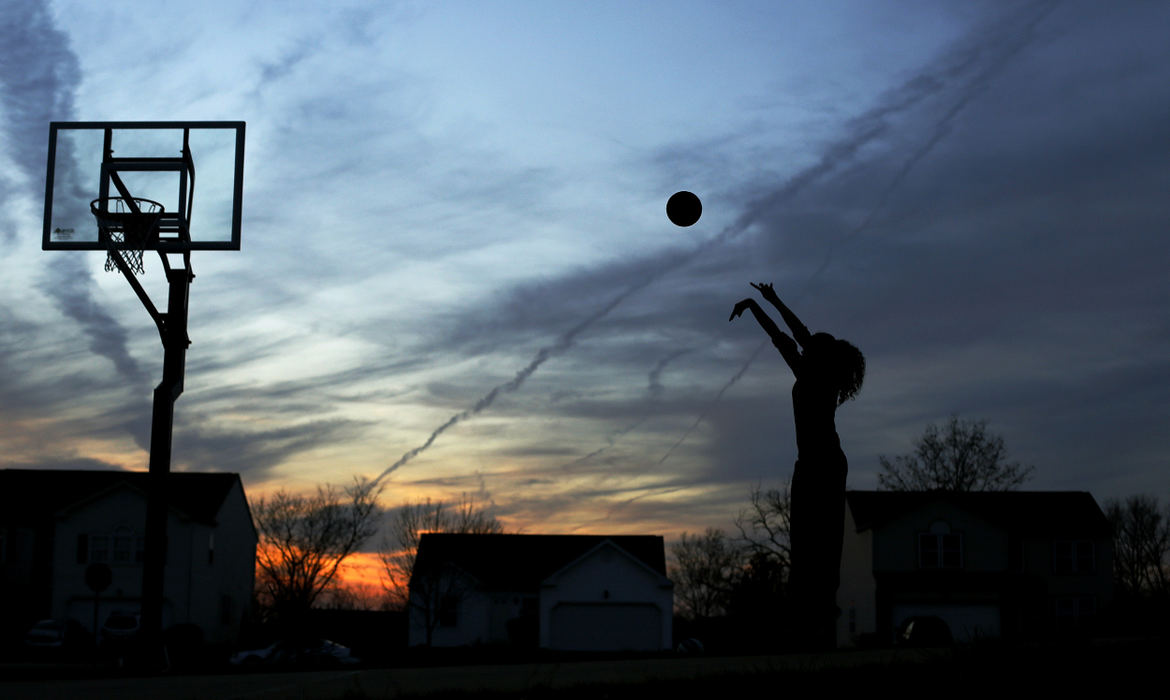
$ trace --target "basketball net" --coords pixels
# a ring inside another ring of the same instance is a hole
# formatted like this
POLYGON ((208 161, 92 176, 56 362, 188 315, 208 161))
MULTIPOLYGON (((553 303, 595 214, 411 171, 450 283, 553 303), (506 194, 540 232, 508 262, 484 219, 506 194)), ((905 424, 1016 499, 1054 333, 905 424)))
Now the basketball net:
POLYGON ((99 232, 107 247, 106 271, 120 270, 114 256, 120 256, 132 274, 138 275, 144 272, 143 254, 149 242, 157 242, 159 219, 163 212, 163 205, 148 199, 112 197, 91 202, 91 209, 97 221, 99 232))

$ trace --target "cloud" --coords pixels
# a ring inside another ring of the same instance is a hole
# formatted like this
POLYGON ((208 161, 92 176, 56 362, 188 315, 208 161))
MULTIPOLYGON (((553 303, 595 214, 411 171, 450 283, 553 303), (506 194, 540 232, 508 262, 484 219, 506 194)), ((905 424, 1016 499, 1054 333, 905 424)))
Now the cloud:
POLYGON ((82 457, 59 457, 41 459, 33 461, 17 461, 5 463, 5 468, 12 469, 53 470, 82 470, 105 471, 119 471, 123 470, 120 465, 97 459, 82 457))
MULTIPOLYGON (((786 11, 737 23, 734 86, 697 83, 677 102, 684 81, 617 64, 633 55, 727 72, 722 45, 687 46, 687 55, 647 54, 649 43, 614 33, 611 53, 556 59, 586 83, 561 83, 587 96, 566 106, 544 95, 549 68, 523 37, 462 55, 440 25, 463 17, 449 7, 405 31, 381 13, 285 17, 246 7, 230 25, 198 23, 195 10, 181 10, 195 37, 181 53, 136 69, 173 86, 147 104, 243 115, 249 123, 245 250, 198 259, 186 391, 176 410, 176 465, 247 472, 253 480, 335 480, 339 472, 394 473, 396 488, 444 494, 481 489, 474 467, 514 521, 553 526, 686 529, 727 521, 746 499, 746 482, 781 483, 794 458, 788 370, 755 328, 725 321, 750 281, 771 280, 807 323, 854 340, 871 362, 865 388, 837 417, 851 462, 850 486, 871 486, 877 455, 903 452, 924 425, 957 411, 1002 429, 1015 458, 1038 465, 1037 486, 1130 488, 1162 482, 1158 425, 1168 346, 1163 271, 1170 132, 1164 9, 1153 3, 1121 7, 1040 2, 998 9, 907 11, 861 4, 859 14, 828 19, 811 9, 797 9, 800 30, 834 39, 831 50, 787 54, 786 11), (704 196, 704 220, 687 230, 671 228, 661 210, 670 191, 686 188, 704 196), (251 72, 224 79, 205 67, 231 63, 251 72), (891 42, 884 28, 907 24, 923 29, 891 42), (630 99, 617 102, 605 83, 612 71, 630 99), (748 24, 768 40, 744 39, 748 24)), ((57 438, 101 441, 101 459, 128 465, 143 455, 124 446, 133 425, 141 447, 149 423, 146 319, 118 315, 137 305, 108 306, 75 255, 38 257, 39 289, 25 285, 1 301, 0 394, 9 428, 4 447, 29 448, 26 461, 57 458, 11 436, 41 419, 57 438)), ((0 52, 6 117, 19 99, 69 108, 8 122, 3 156, 14 161, 0 195, 37 202, 47 120, 71 115, 79 64, 45 10, 13 5, 23 35, 56 37, 51 52, 0 52), (13 93, 9 76, 53 68, 56 76, 13 93)), ((134 80, 114 88, 89 45, 77 43, 86 76, 86 115, 120 110, 134 80)), ((597 33, 584 14, 572 38, 591 47, 597 33)), ((87 24, 80 10, 56 16, 59 23, 87 24)))
POLYGON ((530 362, 518 371, 512 379, 494 387, 484 395, 469 408, 454 415, 441 425, 420 445, 410 450, 383 471, 374 481, 378 482, 405 464, 432 445, 439 435, 460 422, 477 414, 491 406, 499 395, 513 392, 520 388, 526 379, 551 357, 570 348, 578 336, 620 304, 625 298, 650 282, 652 278, 633 286, 624 291, 603 307, 561 335, 554 343, 540 348, 530 362))
POLYGON ((173 452, 173 463, 183 471, 214 471, 239 473, 251 484, 262 483, 273 478, 273 469, 295 455, 323 446, 335 445, 357 437, 368 427, 363 423, 338 419, 309 421, 269 428, 242 428, 234 430, 211 427, 206 422, 188 418, 176 427, 173 452))
POLYGON ((77 59, 69 48, 69 38, 54 26, 46 4, 4 0, 0 5, 0 10, 6 21, 0 28, 0 100, 5 116, 4 141, 17 165, 26 171, 30 186, 42 182, 48 122, 54 119, 67 119, 73 116, 73 94, 80 81, 80 70, 77 59))
MULTIPOLYGON (((593 270, 573 278, 556 280, 557 292, 551 295, 545 290, 525 289, 514 293, 512 307, 526 317, 533 308, 537 317, 544 316, 536 325, 547 328, 547 315, 566 313, 563 305, 532 304, 532 299, 588 299, 609 286, 605 277, 616 277, 617 286, 627 286, 623 293, 595 312, 571 332, 568 342, 542 348, 532 362, 517 375, 518 380, 499 386, 466 411, 439 427, 416 451, 410 451, 383 474, 388 474, 431 445, 442 432, 490 406, 499 390, 513 391, 548 359, 550 347, 568 348, 574 337, 604 319, 626 299, 713 248, 729 244, 754 225, 766 221, 777 208, 794 200, 810 187, 853 162, 862 149, 886 135, 892 127, 892 120, 924 105, 927 100, 943 96, 950 98, 951 105, 936 118, 929 134, 892 175, 868 216, 844 237, 845 241, 863 231, 916 164, 938 144, 954 119, 1000 67, 1026 44, 1034 26, 1053 8, 1050 3, 1034 8, 1024 24, 1005 34, 1003 25, 988 30, 887 94, 878 105, 848 123, 846 133, 825 148, 818 162, 794 175, 782 185, 746 204, 744 212, 715 236, 691 249, 600 270, 593 270), (570 289, 574 284, 591 283, 590 294, 570 289), (635 264, 646 268, 641 275, 629 274, 635 264), (639 280, 632 285, 624 281, 633 277, 639 280)), ((761 345, 718 391, 715 402, 742 377, 762 349, 761 345)), ((834 251, 831 244, 820 267, 808 278, 806 285, 812 283, 830 263, 834 251)), ((664 462, 703 419, 703 413, 660 460, 664 462)), ((486 323, 479 323, 471 333, 477 333, 486 323)))
MULTIPOLYGON (((741 189, 753 193, 734 222, 706 241, 522 284, 446 322, 454 330, 440 341, 471 355, 516 346, 570 316, 589 320, 556 366, 579 381, 507 412, 515 416, 536 406, 560 418, 583 417, 608 428, 580 430, 600 443, 559 464, 577 469, 610 454, 619 439, 657 445, 671 424, 679 427, 667 448, 710 419, 711 427, 686 451, 688 465, 701 454, 727 480, 783 476, 795 456, 783 366, 746 374, 761 350, 757 333, 730 329, 723 319, 744 283, 769 269, 801 303, 800 313, 814 327, 827 327, 857 341, 871 359, 871 374, 860 401, 842 410, 843 431, 854 430, 851 484, 866 488, 878 454, 919 433, 923 425, 960 407, 978 417, 992 416, 1016 437, 1026 453, 1061 462, 1057 441, 1040 444, 1023 438, 1044 434, 1036 418, 1053 395, 1035 394, 1036 408, 1021 411, 1013 385, 995 379, 1013 344, 1043 363, 1051 350, 1052 325, 1036 323, 1036 314, 1059 308, 1074 314, 1068 296, 1101 311, 1116 294, 1147 294, 1161 246, 1152 234, 1166 206, 1153 194, 1166 180, 1164 153, 1138 146, 1165 140, 1164 92, 1123 92, 1134 111, 1106 110, 1118 123, 1094 142, 1092 108, 1080 121, 1055 92, 1064 88, 1035 74, 1067 30, 1053 3, 1035 3, 983 28, 884 95, 878 104, 850 121, 813 164, 769 189, 757 182, 741 189), (1109 277, 1087 276, 1086 285, 1100 296, 1069 287, 1068 266, 1091 267, 1101 258, 1082 246, 1093 246, 1092 223, 1052 208, 1055 200, 1096 207, 1110 188, 1135 194, 1117 213, 1138 225, 1124 228, 1103 256, 1112 263, 1109 277), (633 376, 672 349, 681 335, 689 346, 703 347, 678 372, 682 392, 700 421, 681 421, 679 396, 641 423, 633 376), (1023 129, 1006 143, 998 115, 1028 92, 1056 131, 1023 129), (1120 272, 1133 243, 1146 250, 1132 279, 1120 272), (613 401, 602 410, 582 412, 583 398, 608 393, 613 401), (907 388, 885 381, 900 367, 910 368, 907 388), (743 420, 758 411, 757 399, 769 407, 767 420, 743 420), (753 379, 732 396, 728 391, 747 375, 753 379), (614 290, 630 290, 636 290, 612 305, 614 290), (728 378, 714 383, 712 369, 728 378)), ((604 469, 632 473, 646 469, 644 458, 605 460, 604 469)), ((1148 296, 1125 307, 1126 324, 1155 301, 1148 296)), ((1143 368, 1125 383, 1156 380, 1155 368, 1143 368)), ((551 367, 539 352, 524 377, 551 367)), ((553 471, 526 471, 533 485, 553 471)), ((1091 428, 1078 421, 1057 434, 1091 428)), ((707 478, 702 470, 690 475, 696 484, 707 478)))
MULTIPOLYGON (((5 116, 4 140, 30 188, 26 195, 38 198, 42 193, 37 186, 44 182, 46 135, 49 121, 74 119, 74 94, 81 80, 81 71, 68 37, 54 25, 47 4, 11 1, 4 3, 2 13, 6 20, 0 31, 0 105, 5 116)), ((48 276, 38 286, 64 314, 78 323, 88 338, 90 350, 111 362, 127 384, 146 389, 148 378, 128 349, 127 332, 113 316, 97 304, 97 288, 80 255, 58 255, 47 268, 48 276)), ((71 171, 56 172, 56 177, 64 189, 78 189, 82 174, 71 171)), ((141 444, 143 436, 140 430, 134 434, 141 444)))

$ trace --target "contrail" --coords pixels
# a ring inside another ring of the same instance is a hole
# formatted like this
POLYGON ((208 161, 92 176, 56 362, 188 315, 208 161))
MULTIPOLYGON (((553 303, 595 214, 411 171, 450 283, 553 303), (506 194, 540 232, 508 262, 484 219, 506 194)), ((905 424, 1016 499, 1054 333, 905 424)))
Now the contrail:
MULTIPOLYGON (((957 99, 937 121, 929 138, 913 151, 884 189, 878 200, 863 219, 843 237, 831 243, 822 263, 805 281, 803 290, 795 297, 800 300, 832 262, 837 245, 848 241, 868 229, 880 211, 884 209, 891 196, 913 170, 949 133, 952 122, 988 84, 993 75, 999 72, 1014 56, 1031 42, 1034 27, 1056 8, 1055 1, 1033 5, 1041 8, 1025 25, 1019 34, 999 44, 1006 49, 986 64, 962 89, 957 99)), ((748 371, 768 342, 759 345, 730 379, 721 388, 683 435, 659 460, 659 464, 665 461, 681 443, 687 439, 732 386, 748 371)), ((987 46, 977 46, 968 50, 958 65, 941 72, 948 76, 956 76, 966 72, 979 61, 987 46)), ((938 90, 941 84, 934 76, 925 76, 927 91, 922 98, 938 90)), ((921 76, 903 85, 902 90, 906 90, 925 77, 921 76)))
MULTIPOLYGON (((811 184, 855 157, 862 148, 882 136, 890 127, 890 118, 908 110, 947 87, 949 80, 966 72, 977 60, 984 47, 977 47, 955 65, 933 73, 925 73, 905 82, 878 105, 851 121, 846 136, 829 146, 818 162, 797 173, 779 188, 749 204, 743 214, 713 237, 674 259, 627 289, 610 302, 559 338, 554 344, 540 349, 530 363, 518 372, 512 380, 495 387, 468 409, 454 415, 436 429, 422 444, 406 453, 377 477, 376 483, 431 446, 437 437, 451 427, 489 407, 501 393, 513 392, 550 357, 569 348, 578 335, 609 314, 630 296, 666 274, 682 267, 706 251, 735 239, 750 227, 763 214, 789 201, 811 184)), ((738 380, 750 365, 750 360, 720 392, 719 396, 738 380)), ((1029 26, 1040 20, 1041 14, 1029 26)))
POLYGON ((660 395, 664 388, 660 382, 660 378, 667 365, 674 360, 692 351, 689 347, 674 351, 658 361, 658 362, 648 375, 648 385, 647 389, 651 396, 656 397, 660 395))
MULTIPOLYGON (((615 445, 618 439, 636 429, 649 418, 651 409, 649 407, 637 420, 613 432, 606 438, 608 444, 572 461, 561 466, 561 470, 568 470, 574 467, 587 462, 607 451, 615 445)), ((669 363, 681 356, 692 352, 692 348, 684 348, 673 352, 660 359, 649 373, 647 391, 652 401, 656 400, 664 389, 660 381, 661 374, 669 363)))
POLYGON ((565 464, 561 465, 560 469, 567 471, 579 465, 584 464, 603 454, 615 445, 618 439, 639 427, 648 417, 648 415, 644 415, 634 422, 615 431, 606 438, 607 444, 585 455, 565 464))
MULTIPOLYGON (((1056 8, 1055 2, 1037 3, 1041 10, 1026 23, 1018 37, 1007 39, 1005 50, 974 76, 959 96, 936 123, 929 138, 913 151, 884 189, 881 195, 864 218, 844 236, 832 241, 820 266, 805 282, 805 290, 821 275, 831 262, 838 244, 848 242, 870 227, 879 212, 884 209, 890 198, 916 166, 949 134, 952 122, 990 82, 992 77, 1031 42, 1035 26, 1056 8)), ((977 47, 969 50, 970 55, 962 65, 946 72, 957 73, 964 71, 968 65, 977 61, 984 48, 977 47)))
MULTIPOLYGON (((28 196, 35 198, 44 193, 35 189, 44 183, 45 152, 49 121, 75 119, 74 94, 81 81, 81 73, 77 57, 69 48, 69 37, 55 27, 47 3, 0 1, 0 59, 0 104, 5 115, 6 145, 12 150, 15 163, 26 174, 30 189, 28 196)), ((37 284, 48 295, 60 311, 77 322, 89 340, 89 348, 96 354, 109 360, 126 383, 135 386, 150 383, 147 374, 128 351, 128 332, 118 321, 94 302, 96 288, 91 272, 84 266, 84 256, 57 253, 48 266, 48 277, 37 284)), ((58 183, 77 192, 79 201, 86 201, 81 174, 74 168, 63 168, 57 172, 58 183)), ((131 432, 140 447, 147 447, 149 420, 131 422, 131 432)), ((149 415, 150 403, 143 400, 135 411, 149 415)), ((5 231, 2 239, 9 244, 13 239, 13 232, 5 231)))
POLYGON ((490 406, 500 394, 514 391, 551 356, 570 347, 577 336, 618 307, 627 298, 667 273, 680 268, 708 250, 736 238, 751 226, 760 215, 795 196, 811 183, 853 157, 862 147, 882 134, 888 127, 886 118, 910 107, 939 87, 929 84, 925 89, 911 93, 904 89, 890 102, 873 109, 856 119, 850 137, 833 144, 817 163, 798 173, 777 190, 749 205, 746 211, 716 235, 666 264, 627 289, 549 346, 540 349, 532 361, 509 382, 496 386, 470 408, 454 415, 441 425, 420 445, 408 451, 375 479, 376 483, 430 447, 438 436, 453 426, 490 406))
MULTIPOLYGON (((637 501, 653 496, 662 496, 692 488, 694 484, 688 483, 680 485, 673 484, 645 489, 642 493, 632 497, 610 507, 605 516, 592 522, 610 522, 618 512, 625 509, 637 501)), ((592 523, 587 523, 572 530, 576 530, 592 523)))
POLYGON ((570 348, 578 335, 607 315, 627 298, 655 280, 664 271, 660 271, 644 278, 641 282, 628 288, 600 309, 559 337, 553 344, 540 348, 532 360, 510 380, 493 388, 471 407, 454 415, 441 425, 420 445, 406 452, 394 463, 386 469, 374 480, 375 484, 431 446, 439 435, 460 422, 479 413, 493 404, 500 394, 513 392, 520 388, 526 379, 551 357, 570 348))
POLYGON ((726 391, 730 389, 747 371, 753 362, 769 343, 765 340, 759 344, 747 361, 731 379, 725 383, 713 399, 703 410, 693 423, 684 433, 667 451, 659 460, 658 464, 665 462, 677 448, 681 445, 706 417, 710 411, 719 401, 726 391))

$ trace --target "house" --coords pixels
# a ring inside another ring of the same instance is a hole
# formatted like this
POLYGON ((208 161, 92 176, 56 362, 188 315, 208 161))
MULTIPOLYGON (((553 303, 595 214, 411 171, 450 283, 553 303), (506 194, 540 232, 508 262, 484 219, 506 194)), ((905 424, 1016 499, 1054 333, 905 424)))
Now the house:
POLYGON ((867 641, 890 642, 905 623, 913 617, 937 617, 946 623, 956 642, 981 637, 1040 637, 1091 628, 1112 601, 1112 544, 1110 527, 1094 498, 1088 492, 971 492, 967 493, 850 491, 846 495, 845 529, 838 600, 838 641, 842 646, 867 641))
MULTIPOLYGON (((74 620, 93 633, 96 617, 99 626, 114 612, 138 613, 140 604, 148 473, 126 471, 40 470, 0 469, 0 617, 5 641, 17 638, 39 619, 74 620), (107 564, 111 575, 108 587, 96 597, 85 581, 86 571, 91 564, 107 564)), ((168 476, 167 554, 164 585, 163 625, 197 625, 207 643, 226 643, 235 639, 252 599, 257 536, 239 476, 231 473, 173 473, 168 476)))
POLYGON ((671 648, 673 585, 666 577, 664 542, 660 536, 473 534, 428 533, 421 537, 410 585, 409 643, 444 647, 496 643, 525 647, 583 651, 620 650, 654 651, 671 648))

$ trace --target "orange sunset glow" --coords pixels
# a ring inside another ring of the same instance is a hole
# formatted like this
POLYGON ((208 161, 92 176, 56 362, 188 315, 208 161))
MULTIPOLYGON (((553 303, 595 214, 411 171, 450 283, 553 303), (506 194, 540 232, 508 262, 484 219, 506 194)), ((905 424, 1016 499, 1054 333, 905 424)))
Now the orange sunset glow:
POLYGON ((358 552, 347 558, 340 567, 334 582, 334 586, 346 590, 354 596, 357 606, 365 608, 380 608, 388 598, 386 588, 390 582, 378 553, 369 552, 358 552))

